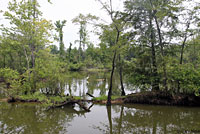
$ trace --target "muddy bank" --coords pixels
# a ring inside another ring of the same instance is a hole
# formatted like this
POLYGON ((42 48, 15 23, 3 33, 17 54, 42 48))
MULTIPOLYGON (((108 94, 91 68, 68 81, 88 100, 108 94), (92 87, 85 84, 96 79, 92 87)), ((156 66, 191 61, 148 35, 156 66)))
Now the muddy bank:
POLYGON ((124 98, 123 97, 123 102, 126 103, 133 103, 146 104, 163 105, 168 105, 189 106, 200 106, 200 97, 198 96, 193 95, 189 95, 179 94, 173 95, 169 93, 163 92, 143 92, 141 93, 136 93, 128 95, 124 98))

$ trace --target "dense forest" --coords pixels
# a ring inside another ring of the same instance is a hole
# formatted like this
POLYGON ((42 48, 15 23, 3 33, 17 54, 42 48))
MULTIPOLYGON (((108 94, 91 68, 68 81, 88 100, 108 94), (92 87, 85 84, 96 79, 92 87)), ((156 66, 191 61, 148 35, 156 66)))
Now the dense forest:
POLYGON ((102 9, 110 16, 111 24, 102 23, 102 17, 90 14, 75 16, 72 22, 79 27, 79 38, 75 42, 80 45, 76 48, 74 43, 70 43, 70 47, 66 49, 63 39, 63 29, 69 20, 59 20, 54 23, 43 18, 39 3, 35 0, 11 0, 8 5, 8 11, 0 11, 10 23, 9 27, 2 25, 0 27, 0 82, 5 84, 4 92, 9 96, 33 94, 39 92, 44 88, 43 94, 50 95, 64 95, 63 89, 55 86, 59 82, 63 81, 63 75, 72 71, 85 71, 92 68, 110 71, 110 79, 107 105, 110 105, 110 101, 112 93, 112 81, 114 73, 118 73, 120 77, 121 91, 122 96, 126 94, 124 90, 123 81, 125 75, 131 83, 142 90, 168 92, 172 94, 193 94, 198 95, 200 90, 200 59, 200 41, 199 37, 200 21, 200 3, 192 0, 124 0, 124 11, 118 11, 113 9, 112 0, 105 2, 101 0, 96 1, 102 5, 102 9), (94 29, 94 33, 99 37, 100 44, 92 44, 89 40, 89 32, 87 28, 88 25, 92 25, 94 29), (59 46, 55 45, 55 41, 59 43, 59 46))

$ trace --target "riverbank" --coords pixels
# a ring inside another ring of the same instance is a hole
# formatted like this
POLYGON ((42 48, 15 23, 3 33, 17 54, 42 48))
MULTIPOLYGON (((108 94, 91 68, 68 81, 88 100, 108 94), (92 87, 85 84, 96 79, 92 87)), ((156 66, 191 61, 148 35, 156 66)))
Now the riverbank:
MULTIPOLYGON (((200 106, 200 96, 190 95, 179 94, 173 95, 169 93, 163 92, 143 92, 141 93, 135 93, 127 95, 123 97, 121 97, 113 96, 112 99, 111 103, 114 104, 143 104, 158 105, 162 105, 181 106, 200 106)), ((70 96, 60 97, 59 96, 45 97, 44 95, 41 95, 37 96, 29 96, 17 97, 13 97, 5 99, 1 99, 0 101, 12 103, 13 102, 32 102, 45 103, 51 105, 55 105, 72 104, 69 102, 90 102, 94 104, 102 104, 102 105, 106 104, 107 100, 106 101, 106 96, 102 97, 97 97, 90 100, 81 99, 81 97, 68 97, 70 96)))
MULTIPOLYGON (((156 105, 160 105, 177 106, 196 106, 200 107, 200 96, 196 96, 193 94, 188 95, 182 94, 175 94, 173 95, 167 92, 159 92, 153 91, 155 92, 147 92, 135 93, 127 95, 123 97, 119 97, 114 99, 112 99, 111 103, 114 104, 143 104, 156 105)), ((95 103, 102 104, 106 104, 106 99, 102 100, 99 100, 93 102, 95 103)))
POLYGON ((176 106, 174 105, 181 106, 200 106, 200 96, 196 96, 193 94, 189 95, 181 94, 177 94, 173 95, 169 93, 165 92, 144 92, 140 93, 136 93, 128 95, 124 98, 123 97, 123 102, 126 103, 132 103, 145 104, 162 105, 171 105, 176 106))

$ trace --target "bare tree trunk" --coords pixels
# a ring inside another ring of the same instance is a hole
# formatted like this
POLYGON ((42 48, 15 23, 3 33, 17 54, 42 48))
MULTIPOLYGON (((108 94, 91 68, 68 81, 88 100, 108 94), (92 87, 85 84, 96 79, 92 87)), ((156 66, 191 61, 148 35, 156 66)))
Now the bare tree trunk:
POLYGON ((22 68, 21 70, 22 66, 22 56, 20 52, 19 56, 19 60, 20 64, 19 62, 20 73, 22 73, 22 68))
POLYGON ((13 57, 11 53, 9 53, 10 58, 11 60, 10 65, 10 69, 11 67, 14 71, 15 68, 14 65, 14 61, 13 57))
MULTIPOLYGON (((181 54, 180 61, 180 65, 184 64, 183 63, 183 57, 185 45, 188 37, 187 34, 187 33, 186 31, 184 38, 181 49, 181 54)), ((178 83, 177 81, 178 84, 178 87, 177 92, 180 92, 180 82, 178 79, 178 83)), ((188 21, 186 30, 187 32, 190 26, 190 22, 189 23, 188 21)))
MULTIPOLYGON (((109 14, 112 21, 114 25, 115 29, 117 32, 117 34, 115 42, 113 45, 114 46, 116 46, 117 45, 119 41, 120 33, 119 27, 115 24, 116 22, 114 18, 113 17, 113 12, 114 14, 112 6, 112 0, 109 1, 109 3, 108 7, 104 5, 104 4, 101 0, 97 0, 102 4, 103 7, 108 13, 109 14)), ((116 48, 114 48, 114 55, 112 61, 112 69, 110 77, 110 82, 107 101, 107 106, 110 106, 111 104, 112 87, 113 76, 115 68, 115 63, 117 52, 116 48)))
MULTIPOLYGON (((81 40, 80 40, 80 44, 79 44, 79 59, 78 58, 79 62, 81 62, 81 40)), ((81 38, 80 38, 81 39, 81 38)))
POLYGON ((153 65, 152 73, 153 77, 152 88, 154 90, 159 91, 159 80, 157 71, 156 56, 155 50, 155 46, 154 42, 155 38, 152 25, 152 19, 150 19, 150 23, 151 35, 150 34, 151 41, 151 46, 152 60, 152 67, 153 65))
POLYGON ((27 66, 27 70, 29 70, 30 69, 29 64, 29 60, 25 47, 23 45, 24 53, 24 54, 26 58, 27 66))
POLYGON ((121 91, 121 96, 125 96, 126 95, 125 92, 123 82, 123 70, 122 65, 121 61, 122 63, 121 59, 121 55, 119 53, 119 65, 120 63, 119 72, 120 77, 121 91))
MULTIPOLYGON (((183 62, 183 55, 185 46, 188 36, 187 37, 187 33, 186 31, 184 38, 181 49, 181 53, 180 64, 184 63, 183 62)), ((186 30, 187 32, 190 26, 190 23, 188 21, 186 30)))
POLYGON ((166 64, 164 58, 165 54, 164 53, 164 44, 163 44, 161 32, 159 24, 156 16, 154 14, 154 17, 156 24, 157 29, 159 38, 159 43, 161 50, 161 57, 163 61, 162 62, 163 69, 164 77, 163 83, 165 91, 169 90, 168 89, 167 82, 167 77, 166 64))
POLYGON ((35 21, 37 17, 36 10, 36 6, 37 0, 32 0, 33 10, 33 21, 32 19, 33 23, 32 21, 33 25, 33 30, 32 28, 33 32, 32 30, 31 40, 29 41, 31 41, 30 45, 31 53, 31 60, 33 71, 33 86, 31 91, 33 94, 36 90, 35 74, 35 69, 34 71, 35 65, 35 38, 34 40, 35 32, 35 21))
POLYGON ((115 63, 116 55, 117 53, 115 49, 113 58, 112 63, 112 69, 110 78, 110 82, 108 95, 107 102, 107 106, 111 106, 111 100, 112 92, 112 88, 113 76, 115 68, 115 63))
POLYGON ((70 43, 69 52, 69 62, 71 62, 71 51, 72 43, 70 43))
POLYGON ((32 68, 35 68, 35 57, 34 50, 35 52, 33 45, 31 45, 31 58, 32 68))
POLYGON ((5 69, 6 66, 6 56, 4 55, 3 54, 4 60, 3 65, 5 69))
POLYGON ((33 25, 33 27, 32 31, 33 29, 30 41, 32 42, 30 44, 31 54, 32 68, 36 67, 35 66, 35 56, 34 51, 35 53, 35 48, 34 39, 33 39, 35 34, 34 29, 35 29, 34 26, 35 25, 34 22, 36 18, 36 0, 32 0, 33 12, 33 21, 32 19, 33 23, 32 21, 33 25))
MULTIPOLYGON (((110 106, 111 104, 111 100, 112 90, 112 86, 113 76, 115 68, 115 63, 117 52, 116 48, 114 51, 114 54, 112 62, 112 69, 110 79, 110 83, 108 95, 107 102, 107 106, 110 106)), ((114 45, 118 45, 117 44, 119 40, 120 32, 117 27, 116 25, 115 27, 117 31, 117 35, 116 40, 114 45)))

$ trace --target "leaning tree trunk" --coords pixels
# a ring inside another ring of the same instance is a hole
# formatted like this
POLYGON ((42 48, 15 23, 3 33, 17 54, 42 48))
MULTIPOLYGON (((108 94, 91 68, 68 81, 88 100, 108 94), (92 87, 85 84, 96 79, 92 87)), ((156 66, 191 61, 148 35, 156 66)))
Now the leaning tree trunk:
POLYGON ((6 57, 7 56, 3 55, 3 66, 5 69, 6 65, 6 57))
POLYGON ((35 93, 36 91, 36 85, 35 78, 36 80, 35 76, 36 76, 34 68, 35 68, 35 48, 36 50, 35 45, 35 38, 34 40, 35 34, 35 22, 34 21, 35 21, 37 17, 36 8, 36 4, 37 0, 32 0, 33 7, 33 30, 32 28, 33 32, 32 30, 31 40, 29 41, 31 41, 30 45, 31 53, 31 60, 33 72, 33 86, 31 90, 31 93, 35 93))
MULTIPOLYGON (((184 64, 183 63, 183 57, 185 45, 188 37, 187 38, 187 33, 186 31, 184 38, 181 49, 181 54, 180 61, 180 65, 184 64)), ((178 79, 178 83, 177 81, 178 85, 177 93, 178 92, 180 92, 180 82, 178 79)), ((187 32, 190 26, 190 22, 189 23, 188 21, 186 30, 187 32)))
POLYGON ((107 106, 110 106, 111 104, 112 88, 113 76, 115 68, 115 61, 117 53, 115 49, 113 58, 112 63, 112 67, 110 79, 110 83, 108 95, 107 102, 107 106))
POLYGON ((151 36, 150 34, 151 42, 151 46, 152 60, 152 67, 153 65, 152 74, 153 78, 152 87, 153 90, 159 91, 159 81, 157 69, 156 58, 155 47, 155 43, 154 42, 155 38, 152 26, 152 21, 150 18, 150 22, 151 36))
POLYGON ((159 43, 161 50, 161 57, 163 61, 162 60, 162 65, 164 74, 164 78, 163 83, 165 91, 169 90, 168 89, 167 84, 167 77, 166 64, 164 58, 165 54, 164 53, 164 44, 163 44, 161 32, 159 24, 156 16, 154 14, 154 17, 156 24, 157 29, 159 38, 159 43))
MULTIPOLYGON (((114 51, 114 55, 112 61, 112 69, 110 79, 110 83, 108 95, 107 102, 107 106, 110 106, 111 104, 111 100, 112 90, 112 86, 113 76, 115 68, 115 63, 117 52, 116 48, 114 51)), ((115 45, 117 45, 117 44, 119 40, 120 32, 116 26, 117 34, 115 45)))
POLYGON ((121 90, 121 96, 125 96, 126 95, 125 92, 123 82, 123 70, 121 60, 121 56, 119 53, 119 66, 120 64, 119 71, 120 78, 121 90))

